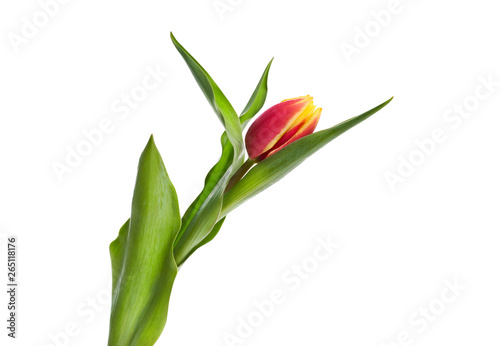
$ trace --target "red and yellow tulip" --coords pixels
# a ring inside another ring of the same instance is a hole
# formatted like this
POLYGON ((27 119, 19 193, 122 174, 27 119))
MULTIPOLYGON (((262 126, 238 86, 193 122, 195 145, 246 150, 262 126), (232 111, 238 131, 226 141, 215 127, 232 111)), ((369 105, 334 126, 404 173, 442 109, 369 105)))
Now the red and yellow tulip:
POLYGON ((249 158, 258 162, 275 153, 294 141, 314 132, 320 117, 322 108, 316 108, 313 103, 313 99, 310 95, 285 100, 268 109, 258 117, 250 127, 245 138, 245 143, 249 158))

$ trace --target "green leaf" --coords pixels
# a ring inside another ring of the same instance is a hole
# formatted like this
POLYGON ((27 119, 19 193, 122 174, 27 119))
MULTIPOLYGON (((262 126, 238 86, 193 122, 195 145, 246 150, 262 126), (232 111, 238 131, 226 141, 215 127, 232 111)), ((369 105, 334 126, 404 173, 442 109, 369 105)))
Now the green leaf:
POLYGON ((188 218, 184 220, 182 227, 175 242, 175 257, 178 264, 182 264, 186 257, 192 250, 211 230, 217 221, 221 209, 224 190, 231 176, 243 162, 244 151, 241 125, 238 117, 234 109, 220 89, 207 72, 184 48, 171 33, 172 41, 190 69, 194 77, 214 111, 224 125, 231 147, 232 157, 228 157, 227 152, 221 163, 217 165, 211 172, 220 178, 216 180, 207 180, 208 187, 202 191, 202 197, 195 201, 195 206, 188 211, 188 218))
POLYGON ((108 345, 113 346, 152 346, 160 336, 166 322, 170 295, 177 270, 173 254, 173 243, 181 222, 176 192, 169 178, 160 155, 151 137, 140 158, 132 205, 131 217, 122 228, 118 237, 110 246, 113 276, 113 297, 108 345))
MULTIPOLYGON (((232 174, 232 168, 227 169, 229 170, 224 171, 219 181, 212 181, 210 177, 210 172, 206 180, 207 188, 202 191, 203 196, 199 199, 195 200, 195 204, 192 208, 190 207, 186 213, 190 219, 188 223, 184 223, 178 236, 174 249, 174 256, 177 263, 180 267, 183 263, 197 246, 210 232, 218 220, 222 204, 223 195, 228 181, 232 174)), ((219 176, 222 172, 219 171, 219 164, 211 171, 214 176, 219 176)), ((225 164, 223 157, 221 165, 225 164)))
POLYGON ((268 90, 267 83, 269 73, 271 65, 274 59, 271 59, 266 68, 259 82, 247 104, 242 113, 240 117, 240 121, 244 130, 247 124, 260 110, 263 106, 265 102, 267 95, 268 90))
MULTIPOLYGON (((234 156, 232 144, 228 140, 227 134, 225 131, 221 137, 222 154, 220 159, 210 171, 206 177, 204 188, 200 194, 190 206, 183 216, 181 229, 175 243, 174 250, 176 261, 179 266, 193 253, 200 247, 208 242, 207 237, 211 240, 210 236, 216 227, 214 225, 218 220, 224 192, 230 177, 241 165, 241 163, 234 164, 234 156)), ((258 113, 264 104, 267 94, 267 82, 272 59, 264 71, 240 118, 243 128, 248 121, 258 113)))
POLYGON ((112 285, 113 301, 117 290, 116 288, 122 271, 124 260, 129 227, 130 223, 130 219, 125 222, 125 223, 121 228, 119 232, 119 236, 110 244, 110 251, 112 266, 112 285))
POLYGON ((175 46, 185 61, 192 73, 194 77, 214 111, 224 126, 229 139, 233 146, 234 150, 235 161, 241 160, 243 155, 243 142, 241 125, 237 115, 234 109, 220 89, 211 77, 206 71, 184 48, 176 39, 171 32, 171 38, 175 46))
POLYGON ((200 243, 196 245, 186 257, 186 259, 188 258, 199 248, 213 240, 220 230, 224 221, 225 221, 225 217, 224 217, 215 224, 210 232, 200 243))
POLYGON ((282 178, 300 164, 307 158, 338 136, 365 120, 388 104, 392 98, 376 107, 358 116, 352 118, 330 128, 304 137, 290 144, 276 153, 260 162, 253 168, 230 190, 225 194, 223 206, 220 217, 221 218, 225 217, 228 213, 247 200, 264 190, 282 178))

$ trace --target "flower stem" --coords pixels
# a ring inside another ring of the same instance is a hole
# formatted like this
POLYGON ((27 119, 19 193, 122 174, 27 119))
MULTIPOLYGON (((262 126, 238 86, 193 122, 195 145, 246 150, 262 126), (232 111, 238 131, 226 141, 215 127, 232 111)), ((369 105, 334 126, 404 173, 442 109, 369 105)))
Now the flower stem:
POLYGON ((231 178, 229 181, 227 186, 225 192, 229 191, 235 185, 239 182, 248 171, 256 162, 256 161, 249 158, 248 158, 238 170, 231 178))

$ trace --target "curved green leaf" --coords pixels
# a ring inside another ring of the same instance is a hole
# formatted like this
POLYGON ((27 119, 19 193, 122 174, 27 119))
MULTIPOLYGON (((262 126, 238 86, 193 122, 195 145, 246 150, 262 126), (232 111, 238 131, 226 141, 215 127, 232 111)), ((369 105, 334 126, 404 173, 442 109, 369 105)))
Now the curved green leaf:
POLYGON ((259 82, 247 104, 241 114, 240 119, 241 124, 243 130, 247 124, 260 110, 263 106, 265 102, 267 95, 268 90, 267 83, 269 73, 271 65, 274 59, 274 57, 268 64, 259 82))
MULTIPOLYGON (((234 158, 233 148, 228 139, 226 131, 221 137, 222 154, 220 159, 209 172, 206 177, 204 188, 200 194, 190 206, 183 216, 181 229, 175 243, 174 250, 176 261, 179 266, 193 253, 200 247, 209 241, 204 241, 205 238, 214 239, 209 237, 217 227, 214 226, 217 221, 222 205, 223 194, 229 180, 232 175, 242 164, 234 165, 233 156, 234 158)), ((272 63, 272 59, 265 69, 253 93, 240 117, 240 121, 243 128, 248 121, 258 113, 264 104, 267 94, 267 83, 269 72, 272 63)))
POLYGON ((218 86, 207 72, 184 48, 176 39, 172 33, 171 34, 172 42, 186 62, 194 77, 214 111, 224 126, 227 133, 228 137, 232 144, 234 149, 235 161, 242 159, 243 149, 243 142, 241 125, 237 115, 234 109, 218 86))
POLYGON ((176 192, 169 178, 160 155, 151 137, 140 158, 132 205, 131 218, 122 228, 118 237, 110 246, 113 270, 113 295, 108 346, 152 346, 160 336, 166 322, 170 295, 177 270, 173 254, 173 243, 181 222, 176 192))
POLYGON ((347 120, 328 129, 311 134, 300 139, 290 144, 276 153, 260 162, 253 168, 230 190, 224 196, 223 206, 220 217, 221 219, 238 206, 278 181, 304 161, 307 158, 324 146, 332 140, 377 112, 387 105, 392 99, 392 98, 376 107, 360 115, 347 120))
POLYGON ((225 216, 215 224, 210 232, 200 243, 196 245, 186 257, 186 259, 190 257, 195 251, 204 245, 205 245, 214 239, 217 234, 218 234, 222 225, 225 220, 225 216))
POLYGON ((119 232, 119 236, 111 243, 109 248, 111 257, 112 269, 112 287, 113 301, 117 290, 116 288, 119 281, 123 266, 127 241, 130 222, 129 218, 121 228, 119 232))

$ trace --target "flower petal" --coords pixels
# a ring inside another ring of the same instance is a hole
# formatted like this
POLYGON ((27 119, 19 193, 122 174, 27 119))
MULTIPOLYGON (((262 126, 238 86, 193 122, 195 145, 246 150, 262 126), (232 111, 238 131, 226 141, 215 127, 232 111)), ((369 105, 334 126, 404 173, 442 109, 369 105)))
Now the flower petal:
POLYGON ((314 111, 309 113, 299 124, 293 126, 287 133, 283 135, 273 148, 264 154, 258 159, 261 160, 275 153, 291 143, 297 140, 314 132, 319 120, 321 114, 322 108, 319 108, 314 111))
POLYGON ((260 115, 250 127, 245 138, 246 146, 249 157, 253 159, 272 148, 279 140, 290 128, 295 122, 299 118, 312 106, 312 97, 308 96, 304 96, 294 99, 286 100, 270 108, 260 115))

